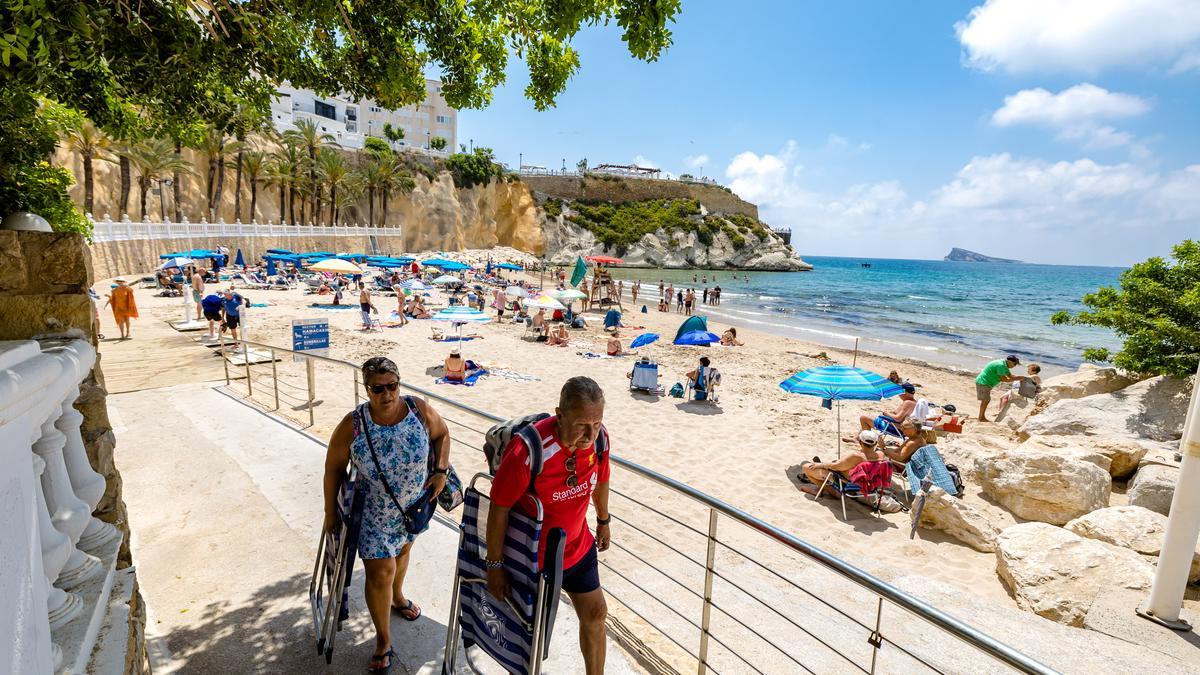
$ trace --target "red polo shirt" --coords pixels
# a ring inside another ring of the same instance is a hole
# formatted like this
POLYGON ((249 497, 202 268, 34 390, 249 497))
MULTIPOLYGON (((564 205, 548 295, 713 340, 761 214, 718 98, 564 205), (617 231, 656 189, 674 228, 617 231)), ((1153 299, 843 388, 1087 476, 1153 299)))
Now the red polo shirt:
MULTIPOLYGON (((602 462, 598 463, 594 446, 575 451, 577 484, 573 489, 567 485, 566 458, 572 454, 560 444, 556 435, 556 417, 552 416, 536 423, 534 427, 542 437, 543 451, 543 467, 534 484, 536 496, 541 500, 544 514, 542 546, 539 546, 539 565, 544 557, 545 533, 555 527, 562 527, 566 533, 563 565, 565 570, 576 564, 584 557, 595 540, 586 520, 586 516, 591 496, 597 484, 609 482, 610 469, 607 452, 602 462)), ((513 508, 527 491, 531 475, 529 454, 525 444, 519 437, 514 437, 504 452, 502 461, 493 481, 490 497, 496 505, 513 508)))

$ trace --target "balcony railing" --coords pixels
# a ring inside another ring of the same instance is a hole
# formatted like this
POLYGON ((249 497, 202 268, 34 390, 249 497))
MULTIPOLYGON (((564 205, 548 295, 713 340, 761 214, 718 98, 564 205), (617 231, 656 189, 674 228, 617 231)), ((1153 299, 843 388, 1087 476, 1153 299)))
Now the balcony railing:
MULTIPOLYGON (((615 609, 610 613, 624 624, 636 624, 625 639, 656 645, 640 650, 678 670, 705 672, 998 672, 1051 673, 1055 671, 940 610, 781 529, 716 498, 655 471, 613 455, 612 515, 621 528, 601 563, 607 571, 604 589, 615 609)), ((244 340, 239 342, 243 365, 232 367, 225 361, 226 389, 300 426, 332 428, 361 395, 358 365, 337 359, 305 355, 309 366, 275 358, 281 354, 303 355, 285 348, 244 340), (321 385, 321 401, 317 401, 317 379, 337 381, 332 386, 321 385)), ((504 418, 402 382, 403 389, 437 402, 456 446, 470 451, 453 459, 461 473, 480 464, 485 429, 504 418)))

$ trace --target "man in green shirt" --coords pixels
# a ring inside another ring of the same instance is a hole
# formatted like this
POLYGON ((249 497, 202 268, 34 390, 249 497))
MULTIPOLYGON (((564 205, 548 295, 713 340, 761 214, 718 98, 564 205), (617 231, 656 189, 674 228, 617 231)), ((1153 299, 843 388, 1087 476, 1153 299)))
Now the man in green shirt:
POLYGON ((991 392, 993 388, 1002 382, 1010 382, 1018 378, 1011 375, 1011 369, 1019 365, 1020 361, 1016 355, 1008 355, 1005 360, 995 360, 988 363, 976 378, 977 397, 980 402, 978 419, 982 422, 987 422, 986 411, 991 398, 991 392))

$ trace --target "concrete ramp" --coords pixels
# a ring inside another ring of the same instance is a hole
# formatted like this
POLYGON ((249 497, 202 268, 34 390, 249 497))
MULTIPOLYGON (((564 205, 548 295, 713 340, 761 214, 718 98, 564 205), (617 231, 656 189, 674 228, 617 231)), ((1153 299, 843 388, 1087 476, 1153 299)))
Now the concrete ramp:
MULTIPOLYGON (((338 638, 332 667, 316 654, 307 595, 318 540, 322 511, 324 445, 207 384, 189 384, 109 396, 108 405, 117 440, 116 461, 123 477, 140 589, 148 608, 152 652, 158 660, 156 671, 193 673, 364 672, 373 648, 374 633, 362 596, 362 565, 357 562, 349 618, 338 638)), ((423 606, 423 616, 412 624, 395 615, 392 622, 393 645, 398 655, 393 673, 440 673, 458 534, 456 521, 439 514, 430 529, 417 539, 405 585, 407 594, 423 606)), ((575 617, 569 606, 559 612, 545 673, 582 673, 575 617)), ((607 665, 608 673, 644 672, 610 638, 607 665)), ((504 672, 485 657, 476 657, 473 664, 484 673, 504 672)), ((460 653, 459 672, 472 672, 460 653)))

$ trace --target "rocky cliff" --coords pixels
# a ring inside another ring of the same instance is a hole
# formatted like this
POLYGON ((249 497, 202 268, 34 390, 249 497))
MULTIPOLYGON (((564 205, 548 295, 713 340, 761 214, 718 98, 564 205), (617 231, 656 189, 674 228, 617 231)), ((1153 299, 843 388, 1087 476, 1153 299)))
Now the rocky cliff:
POLYGON ((972 262, 1011 263, 1019 263, 1019 260, 999 258, 989 256, 964 249, 954 247, 943 259, 947 261, 972 262))
POLYGON ((456 188, 450 173, 442 171, 431 181, 422 176, 415 177, 416 187, 411 194, 394 199, 396 222, 402 223, 405 249, 411 251, 434 250, 454 250, 508 246, 539 255, 546 251, 546 240, 542 227, 544 216, 526 185, 518 181, 494 181, 469 188, 456 188))
POLYGON ((544 230, 548 262, 559 264, 571 264, 579 256, 619 254, 627 265, 668 268, 746 269, 772 271, 809 271, 813 267, 801 259, 778 235, 768 231, 765 238, 737 249, 729 235, 724 231, 717 232, 708 246, 703 243, 698 232, 667 232, 662 229, 644 235, 634 244, 623 251, 613 251, 598 241, 594 233, 567 219, 567 213, 547 218, 544 230))

